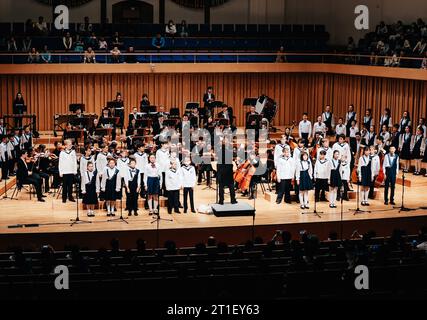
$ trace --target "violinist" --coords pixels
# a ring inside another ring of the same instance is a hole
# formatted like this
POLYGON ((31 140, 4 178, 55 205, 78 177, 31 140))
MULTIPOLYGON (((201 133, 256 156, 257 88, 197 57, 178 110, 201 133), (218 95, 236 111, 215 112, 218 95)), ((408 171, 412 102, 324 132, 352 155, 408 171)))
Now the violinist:
POLYGON ((22 185, 27 184, 32 184, 36 190, 37 198, 38 202, 46 202, 43 198, 41 183, 41 179, 35 174, 30 170, 28 164, 30 160, 28 156, 28 151, 24 150, 21 154, 20 158, 18 161, 17 179, 17 183, 18 187, 22 187, 22 185))
POLYGON ((151 105, 149 99, 148 94, 144 93, 142 96, 142 99, 140 103, 140 111, 143 112, 145 106, 146 107, 147 107, 151 105))
POLYGON ((33 156, 31 160, 33 161, 32 168, 33 174, 34 174, 40 178, 43 182, 44 180, 44 191, 47 193, 51 192, 50 191, 50 186, 49 188, 50 180, 49 170, 50 164, 50 156, 48 150, 46 153, 46 146, 44 145, 40 145, 37 151, 38 152, 33 151, 33 156))
POLYGON ((138 110, 135 106, 132 110, 133 111, 129 114, 128 119, 129 125, 132 121, 133 120, 137 120, 139 117, 138 110))

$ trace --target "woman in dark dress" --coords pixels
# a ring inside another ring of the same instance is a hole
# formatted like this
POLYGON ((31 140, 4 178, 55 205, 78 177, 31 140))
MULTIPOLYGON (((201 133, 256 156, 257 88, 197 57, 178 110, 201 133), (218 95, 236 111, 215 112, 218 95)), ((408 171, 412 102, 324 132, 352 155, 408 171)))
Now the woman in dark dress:
POLYGON ((94 168, 94 163, 90 161, 87 164, 86 172, 83 173, 81 179, 81 191, 83 195, 83 204, 87 206, 87 213, 88 217, 94 217, 95 215, 94 211, 95 207, 98 203, 97 184, 99 184, 99 181, 97 172, 94 168))
MULTIPOLYGON (((13 102, 13 114, 17 115, 21 115, 24 114, 25 110, 24 111, 25 103, 23 96, 21 92, 18 92, 13 102)), ((21 128, 22 126, 22 118, 15 118, 14 122, 15 128, 21 128)))
POLYGON ((412 134, 412 130, 411 127, 407 126, 406 125, 404 133, 400 135, 399 146, 400 158, 405 161, 404 162, 404 172, 408 172, 410 166, 410 162, 412 158, 411 151, 412 134))

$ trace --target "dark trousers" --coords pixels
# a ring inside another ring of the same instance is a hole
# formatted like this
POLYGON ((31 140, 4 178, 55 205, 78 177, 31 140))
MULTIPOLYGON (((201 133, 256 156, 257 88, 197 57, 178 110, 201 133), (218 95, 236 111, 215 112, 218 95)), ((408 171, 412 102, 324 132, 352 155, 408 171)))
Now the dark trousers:
POLYGON ((40 179, 44 181, 45 191, 45 192, 49 192, 50 188, 49 185, 49 181, 50 177, 47 173, 39 172, 38 173, 34 173, 34 175, 36 175, 40 177, 40 179))
POLYGON ((43 198, 42 197, 42 187, 41 189, 42 182, 40 178, 36 176, 29 176, 21 183, 24 184, 29 184, 33 185, 36 191, 37 197, 39 199, 43 198))
POLYGON ((326 192, 328 188, 328 180, 326 179, 316 179, 315 186, 315 199, 317 202, 320 201, 325 201, 326 199, 326 192))
POLYGON ((305 141, 305 147, 308 147, 309 143, 309 134, 307 133, 301 133, 302 140, 303 138, 305 141))
POLYGON ((14 175, 15 167, 16 162, 15 159, 9 159, 8 162, 8 174, 10 175, 14 175))
POLYGON ((129 192, 130 193, 126 192, 126 208, 129 212, 134 211, 138 211, 138 194, 136 191, 138 190, 130 188, 129 192))
POLYGON ((340 187, 338 190, 337 200, 339 201, 341 198, 345 200, 348 200, 348 198, 349 184, 347 180, 342 180, 343 190, 343 192, 342 193, 340 187))
POLYGON ((206 172, 206 181, 207 185, 210 185, 211 183, 211 169, 210 165, 202 164, 198 172, 198 183, 200 184, 202 181, 203 176, 203 172, 206 172))
POLYGON ((282 179, 278 184, 278 195, 276 201, 277 203, 281 203, 281 202, 284 196, 286 204, 291 202, 290 189, 291 191, 291 179, 282 179))
POLYGON ((175 212, 179 212, 179 190, 169 190, 168 192, 167 190, 168 198, 168 213, 171 213, 173 208, 175 212))
POLYGON ((62 195, 62 200, 65 201, 68 199, 73 199, 73 191, 74 175, 72 174, 64 174, 62 178, 63 178, 63 183, 62 188, 63 186, 62 195))
POLYGON ((7 179, 8 177, 9 170, 9 166, 7 162, 1 162, 2 178, 3 179, 7 179))
POLYGON ((371 181, 368 197, 370 199, 374 199, 374 193, 375 183, 377 176, 375 176, 373 180, 374 181, 371 181))
POLYGON ((193 188, 186 187, 185 189, 184 187, 184 194, 183 192, 184 202, 184 210, 187 211, 188 207, 188 203, 187 201, 189 197, 190 202, 191 210, 194 211, 194 193, 193 188))
POLYGON ((389 199, 389 188, 390 190, 390 201, 394 201, 395 189, 396 180, 396 176, 389 176, 387 175, 385 182, 384 197, 384 199, 387 203, 389 199))
POLYGON ((230 193, 230 198, 231 202, 235 202, 236 201, 235 192, 233 184, 234 183, 226 184, 220 182, 219 185, 219 202, 222 203, 224 202, 224 189, 227 187, 229 189, 230 193))
POLYGON ((160 195, 165 196, 167 196, 166 186, 165 182, 166 178, 166 172, 162 172, 162 183, 160 193, 160 195))

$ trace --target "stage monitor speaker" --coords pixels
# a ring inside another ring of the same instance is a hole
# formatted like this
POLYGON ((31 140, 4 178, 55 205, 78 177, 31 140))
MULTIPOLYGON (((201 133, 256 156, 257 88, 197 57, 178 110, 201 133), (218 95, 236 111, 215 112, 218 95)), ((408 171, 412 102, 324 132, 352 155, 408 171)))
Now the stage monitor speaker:
POLYGON ((254 216, 255 214, 255 208, 250 205, 246 203, 238 203, 236 204, 226 204, 222 205, 216 204, 211 205, 212 209, 213 212, 216 217, 220 217, 241 216, 254 216))

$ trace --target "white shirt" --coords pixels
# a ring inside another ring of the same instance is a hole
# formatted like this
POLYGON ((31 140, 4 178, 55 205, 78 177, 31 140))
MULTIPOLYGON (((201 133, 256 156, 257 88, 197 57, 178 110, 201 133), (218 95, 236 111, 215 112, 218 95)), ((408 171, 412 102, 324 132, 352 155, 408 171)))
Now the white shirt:
POLYGON ((312 132, 313 138, 317 132, 319 132, 324 136, 327 130, 326 124, 322 122, 322 123, 317 122, 315 123, 314 123, 312 132))
POLYGON ((299 161, 300 161, 301 157, 300 159, 301 153, 306 152, 308 153, 306 149, 306 148, 303 147, 302 149, 298 148, 295 148, 293 151, 293 157, 296 162, 299 161))
POLYGON ((3 162, 7 161, 6 160, 6 155, 7 153, 8 160, 12 159, 12 153, 13 147, 8 143, 1 143, 0 146, 0 160, 3 162))
POLYGON ((277 181, 279 181, 289 179, 293 179, 295 176, 296 167, 295 160, 291 157, 285 158, 287 157, 282 156, 278 159, 277 164, 277 181))
POLYGON ((302 171, 308 171, 308 173, 311 179, 312 179, 313 175, 313 166, 311 165, 311 161, 307 160, 309 161, 297 161, 296 164, 296 180, 299 181, 300 179, 301 170, 302 171))
POLYGON ((134 157, 136 161, 136 168, 141 172, 139 173, 144 173, 144 170, 146 166, 148 163, 148 155, 145 153, 140 153, 138 152, 134 154, 134 157))
POLYGON ((388 119, 389 123, 388 121, 388 126, 390 129, 393 125, 392 121, 392 117, 390 116, 382 115, 380 119, 380 129, 382 126, 387 120, 388 119))
POLYGON ((128 166, 122 173, 124 180, 125 186, 127 187, 129 186, 129 182, 133 180, 135 176, 136 174, 137 176, 137 189, 139 189, 141 185, 141 175, 139 169, 135 168, 136 169, 133 169, 128 166))
MULTIPOLYGON (((95 171, 87 171, 83 173, 81 177, 81 190, 83 194, 86 193, 86 185, 90 183, 95 174, 95 171)), ((96 185, 96 190, 99 190, 100 186, 100 179, 96 178, 95 187, 96 185)), ((98 173, 97 176, 98 178, 98 173)))
POLYGON ((340 169, 341 179, 345 181, 349 181, 350 179, 350 163, 346 161, 341 161, 341 165, 340 169))
POLYGON ((284 148, 288 148, 290 151, 290 146, 286 144, 280 144, 282 143, 275 145, 274 154, 274 162, 276 169, 277 167, 277 162, 279 158, 283 155, 283 150, 284 148))
POLYGON ((322 121, 325 122, 326 122, 328 118, 331 118, 331 127, 334 127, 334 118, 332 112, 323 112, 322 115, 322 121))
MULTIPOLYGON (((117 167, 111 168, 107 166, 102 174, 100 186, 101 191, 105 192, 106 184, 107 180, 109 180, 113 179, 114 175, 118 170, 117 167)), ((117 192, 120 191, 121 187, 121 177, 119 172, 117 172, 116 181, 116 190, 117 192)))
POLYGON ((299 124, 299 137, 302 138, 302 133, 305 133, 309 135, 307 136, 311 136, 312 134, 312 126, 310 121, 308 120, 301 120, 299 124))
POLYGON ((147 186, 147 183, 148 177, 155 177, 159 178, 160 182, 159 182, 161 186, 162 184, 162 173, 157 163, 154 164, 154 168, 151 163, 148 163, 145 168, 144 171, 144 185, 147 186))
POLYGON ((352 121, 353 120, 357 120, 357 116, 356 112, 352 111, 353 112, 347 112, 346 115, 346 123, 347 125, 351 125, 350 119, 353 117, 352 121))
POLYGON ((356 127, 350 127, 349 132, 350 132, 349 134, 350 138, 354 138, 356 137, 356 133, 360 132, 358 131, 360 130, 356 127))
POLYGON ((101 152, 102 153, 98 153, 95 164, 98 174, 102 175, 106 166, 107 166, 107 158, 111 156, 110 155, 109 153, 105 154, 101 152))
POLYGON ((346 126, 344 124, 340 124, 335 127, 336 135, 342 135, 346 136, 346 126))
POLYGON ((181 167, 181 172, 182 186, 185 188, 193 188, 196 184, 197 177, 196 176, 196 172, 194 166, 191 165, 187 166, 185 165, 181 167))
POLYGON ((62 150, 59 156, 59 167, 58 165, 60 177, 61 176, 65 174, 71 174, 76 175, 77 173, 77 159, 76 154, 74 150, 62 150))
POLYGON ((170 162, 169 158, 170 156, 169 151, 170 150, 161 148, 162 149, 157 150, 156 153, 156 162, 161 172, 166 172, 170 167, 170 162))
POLYGON ((84 156, 83 155, 80 159, 80 173, 83 178, 84 173, 87 172, 87 163, 90 162, 94 163, 94 156, 89 156, 91 157, 87 158, 84 156))
POLYGON ((314 178, 317 179, 328 179, 329 181, 330 175, 330 166, 329 163, 331 162, 325 159, 323 160, 318 159, 320 160, 316 161, 315 167, 314 170, 314 178))
POLYGON ((397 163, 396 164, 396 176, 398 175, 399 171, 399 159, 397 155, 395 154, 392 156, 389 152, 386 156, 385 154, 383 165, 383 171, 385 175, 386 173, 386 168, 387 168, 391 167, 395 158, 396 158, 397 163))
POLYGON ((180 170, 181 169, 175 169, 177 170, 171 168, 166 172, 165 179, 166 190, 170 191, 179 190, 182 186, 182 176, 180 170))
POLYGON ((380 169, 380 159, 378 155, 373 155, 375 156, 371 156, 372 167, 371 165, 372 175, 373 177, 378 176, 380 169))
POLYGON ((345 142, 342 144, 341 144, 337 142, 333 145, 332 152, 335 152, 337 149, 340 153, 340 160, 344 154, 345 155, 348 162, 349 161, 351 160, 351 152, 349 144, 345 142))
POLYGON ((333 157, 333 149, 329 147, 325 148, 326 147, 320 147, 319 149, 318 147, 317 154, 317 158, 315 159, 319 159, 320 157, 320 153, 321 151, 325 151, 326 152, 325 159, 327 160, 331 160, 333 157))
POLYGON ((129 159, 128 157, 124 158, 119 158, 117 161, 117 167, 119 170, 121 177, 123 177, 123 179, 126 175, 126 171, 129 167, 128 165, 130 160, 129 159))

